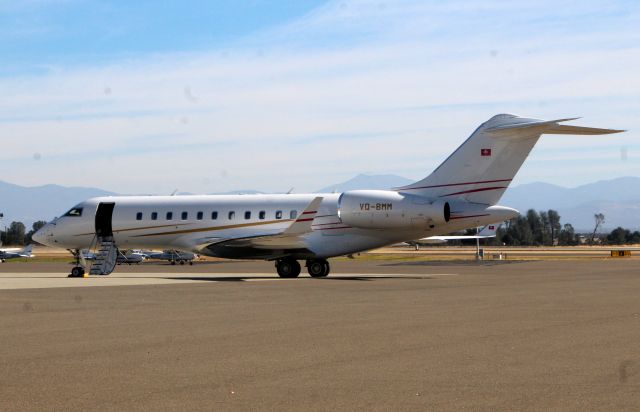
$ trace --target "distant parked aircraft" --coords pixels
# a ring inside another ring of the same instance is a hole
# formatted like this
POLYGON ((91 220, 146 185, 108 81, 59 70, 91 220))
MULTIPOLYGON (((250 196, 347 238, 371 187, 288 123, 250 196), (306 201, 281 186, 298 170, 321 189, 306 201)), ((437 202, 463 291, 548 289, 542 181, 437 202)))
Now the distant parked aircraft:
POLYGON ((142 252, 148 259, 161 260, 165 260, 169 262, 173 265, 177 263, 184 265, 186 262, 193 266, 193 260, 197 258, 196 254, 189 252, 185 252, 173 250, 166 250, 162 252, 142 252))
POLYGON ((494 238, 496 236, 496 232, 500 225, 498 224, 492 224, 486 226, 479 231, 477 235, 460 235, 438 236, 434 236, 423 238, 417 240, 406 242, 406 243, 416 247, 416 250, 418 250, 420 246, 432 244, 440 244, 445 243, 452 240, 462 240, 494 238))
MULTIPOLYGON (((29 258, 33 257, 32 252, 33 245, 29 245, 22 249, 17 248, 5 249, 0 249, 0 262, 4 263, 7 259, 22 258, 29 258)), ((1 242, 0 245, 1 247, 1 242)))

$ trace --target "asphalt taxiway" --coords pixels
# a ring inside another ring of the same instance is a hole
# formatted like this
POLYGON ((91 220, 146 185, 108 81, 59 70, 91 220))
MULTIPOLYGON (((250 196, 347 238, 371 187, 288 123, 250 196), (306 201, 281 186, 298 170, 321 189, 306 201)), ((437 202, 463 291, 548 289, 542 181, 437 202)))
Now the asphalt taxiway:
POLYGON ((155 265, 124 267, 105 278, 65 279, 68 264, 20 263, 0 265, 0 334, 2 345, 0 384, 0 409, 5 410, 284 410, 386 410, 465 409, 484 410, 597 409, 634 410, 640 403, 640 261, 619 259, 483 262, 432 262, 392 260, 335 261, 328 279, 278 279, 270 262, 219 262, 189 267, 155 265))

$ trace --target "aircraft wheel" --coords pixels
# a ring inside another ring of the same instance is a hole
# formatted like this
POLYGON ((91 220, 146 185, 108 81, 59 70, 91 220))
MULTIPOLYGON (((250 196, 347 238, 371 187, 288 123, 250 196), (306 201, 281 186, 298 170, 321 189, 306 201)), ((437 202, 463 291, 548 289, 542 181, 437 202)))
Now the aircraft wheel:
POLYGON ((192 266, 193 265, 193 261, 190 261, 189 264, 190 265, 192 266))
POLYGON ((278 275, 283 278, 296 278, 300 273, 301 269, 300 265, 296 260, 292 259, 282 259, 277 261, 276 266, 278 275))
POLYGON ((73 267, 69 276, 67 277, 83 277, 85 273, 85 271, 82 267, 76 266, 78 267, 73 267))
POLYGON ((330 267, 328 261, 321 259, 316 259, 312 260, 307 260, 307 270, 310 276, 317 278, 326 277, 330 271, 330 267))
POLYGON ((181 264, 179 265, 184 265, 185 263, 184 259, 183 261, 182 259, 179 263, 181 264))
POLYGON ((174 261, 169 262, 172 264, 170 265, 176 265, 176 262, 174 261))

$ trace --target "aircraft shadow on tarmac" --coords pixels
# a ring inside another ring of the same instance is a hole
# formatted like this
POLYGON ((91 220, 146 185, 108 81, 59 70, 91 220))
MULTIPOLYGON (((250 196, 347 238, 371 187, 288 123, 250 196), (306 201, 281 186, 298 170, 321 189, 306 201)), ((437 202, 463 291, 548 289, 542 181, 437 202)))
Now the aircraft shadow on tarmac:
POLYGON ((171 280, 205 281, 220 282, 241 282, 255 280, 293 280, 338 281, 371 281, 388 279, 401 280, 420 280, 431 279, 433 278, 427 275, 423 276, 418 275, 414 276, 378 276, 374 275, 368 276, 364 276, 360 275, 356 276, 332 276, 324 278, 318 278, 304 277, 292 279, 283 279, 279 277, 264 277, 242 276, 240 275, 236 277, 205 277, 207 276, 200 277, 196 276, 184 277, 164 277, 164 279, 171 280))

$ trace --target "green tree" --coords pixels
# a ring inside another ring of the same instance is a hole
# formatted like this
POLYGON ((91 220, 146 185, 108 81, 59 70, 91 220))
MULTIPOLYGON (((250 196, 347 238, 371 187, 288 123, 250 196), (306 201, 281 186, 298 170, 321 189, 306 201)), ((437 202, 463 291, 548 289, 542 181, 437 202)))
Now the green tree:
POLYGON ((552 243, 551 238, 551 234, 550 223, 548 213, 549 212, 541 211, 539 212, 541 227, 541 231, 539 235, 539 243, 542 245, 549 245, 552 243))
POLYGON ((25 243, 28 244, 32 243, 32 236, 41 228, 48 223, 45 221, 37 221, 33 223, 32 228, 25 236, 25 243))
POLYGON ((593 244, 596 233, 598 229, 605 221, 605 217, 602 213, 598 213, 594 215, 595 225, 594 230, 591 237, 590 243, 593 244))
POLYGON ((532 236, 530 240, 529 239, 521 238, 522 241, 527 243, 521 243, 524 245, 542 245, 544 242, 544 229, 542 221, 540 216, 536 210, 530 208, 527 212, 525 220, 529 227, 532 236))
POLYGON ((5 234, 5 239, 4 243, 11 245, 24 245, 25 239, 25 227, 23 223, 14 221, 10 225, 5 234))
MULTIPOLYGON (((532 245, 534 243, 534 239, 528 217, 522 216, 518 216, 509 222, 503 236, 502 235, 501 240, 504 244, 518 246, 532 245)), ((536 215, 535 211, 533 211, 536 215)))
POLYGON ((606 240, 607 238, 607 243, 612 244, 620 245, 625 244, 631 239, 631 232, 621 227, 618 227, 611 232, 611 233, 607 235, 606 240))
POLYGON ((559 214, 556 210, 550 209, 547 213, 548 218, 549 222, 551 244, 553 245, 556 238, 560 232, 562 227, 561 224, 561 219, 559 214))
POLYGON ((579 244, 576 238, 575 230, 571 224, 568 223, 563 226, 562 230, 558 233, 558 245, 568 246, 573 245, 579 244))

